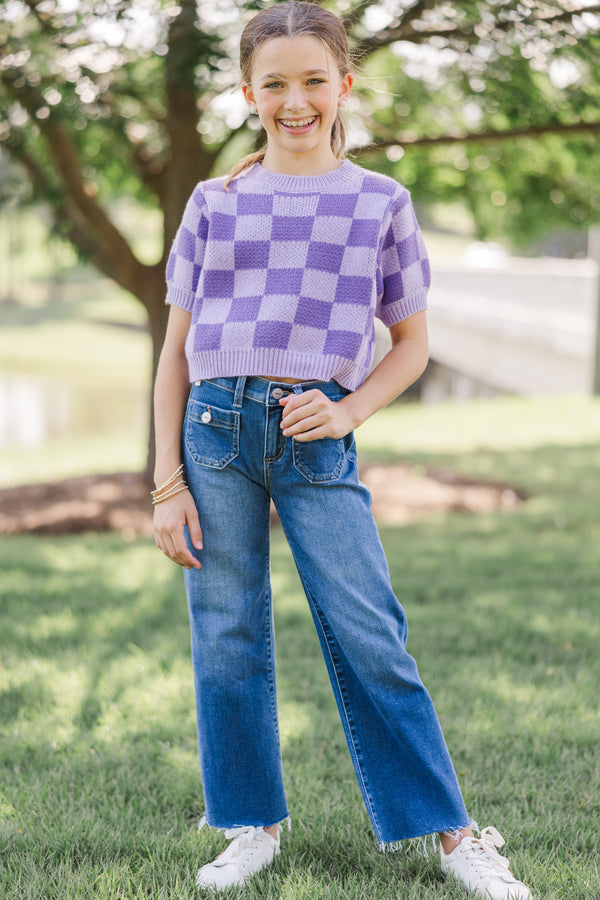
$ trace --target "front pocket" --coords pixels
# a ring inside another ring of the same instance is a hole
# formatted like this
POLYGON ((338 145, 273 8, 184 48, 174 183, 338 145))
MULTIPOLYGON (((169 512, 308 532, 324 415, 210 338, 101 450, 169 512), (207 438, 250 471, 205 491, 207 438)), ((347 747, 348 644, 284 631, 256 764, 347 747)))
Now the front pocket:
POLYGON ((240 412, 236 410, 225 410, 191 398, 188 402, 184 432, 186 448, 192 460, 199 465, 222 470, 239 455, 240 412))
POLYGON ((306 442, 299 442, 292 439, 292 449, 294 466, 300 474, 312 483, 325 483, 337 480, 342 472, 346 458, 345 439, 322 438, 314 441, 306 442))

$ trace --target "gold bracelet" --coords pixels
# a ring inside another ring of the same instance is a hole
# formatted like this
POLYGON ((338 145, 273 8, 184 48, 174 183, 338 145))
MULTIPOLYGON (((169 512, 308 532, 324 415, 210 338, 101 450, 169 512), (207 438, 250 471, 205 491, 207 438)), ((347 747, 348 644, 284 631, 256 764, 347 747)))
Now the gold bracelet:
POLYGON ((186 486, 185 480, 182 477, 181 480, 165 488, 158 491, 153 494, 153 499, 159 499, 167 496, 174 490, 182 486, 186 486))
POLYGON ((165 494, 153 498, 152 503, 153 505, 157 505, 167 500, 188 489, 186 483, 181 481, 178 485, 165 494))
POLYGON ((159 487, 151 492, 151 494, 153 497, 161 492, 166 488, 173 484, 179 477, 182 473, 184 468, 183 462, 174 473, 159 487))

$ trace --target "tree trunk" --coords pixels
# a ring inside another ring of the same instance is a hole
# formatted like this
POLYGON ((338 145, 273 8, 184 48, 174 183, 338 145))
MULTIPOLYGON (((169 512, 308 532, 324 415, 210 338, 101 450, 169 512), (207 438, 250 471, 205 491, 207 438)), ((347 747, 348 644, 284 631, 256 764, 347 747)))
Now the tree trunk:
POLYGON ((155 461, 155 428, 153 398, 153 389, 160 355, 164 339, 169 310, 165 302, 166 287, 164 277, 164 267, 160 265, 148 269, 143 301, 148 317, 148 324, 151 341, 151 387, 148 398, 148 445, 144 477, 149 486, 153 486, 153 476, 155 461))

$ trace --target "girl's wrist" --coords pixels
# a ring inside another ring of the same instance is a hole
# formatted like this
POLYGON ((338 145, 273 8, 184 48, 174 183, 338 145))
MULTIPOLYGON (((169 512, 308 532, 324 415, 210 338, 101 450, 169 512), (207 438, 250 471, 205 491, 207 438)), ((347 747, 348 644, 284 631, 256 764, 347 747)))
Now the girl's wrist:
POLYGON ((162 461, 155 466, 154 475, 154 479, 155 487, 158 488, 166 483, 181 467, 181 460, 178 458, 172 460, 162 461))

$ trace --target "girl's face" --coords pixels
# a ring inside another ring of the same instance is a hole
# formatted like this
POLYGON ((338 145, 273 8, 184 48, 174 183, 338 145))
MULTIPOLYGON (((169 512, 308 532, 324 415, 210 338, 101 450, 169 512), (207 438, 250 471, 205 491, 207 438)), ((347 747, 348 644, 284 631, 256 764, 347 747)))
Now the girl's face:
POLYGON ((243 93, 250 108, 257 112, 267 133, 267 150, 263 163, 270 170, 286 174, 315 175, 336 169, 339 164, 331 149, 331 130, 337 114, 338 107, 349 95, 353 81, 351 73, 341 77, 335 57, 324 43, 312 35, 274 38, 262 44, 255 55, 251 82, 242 84, 243 93))

